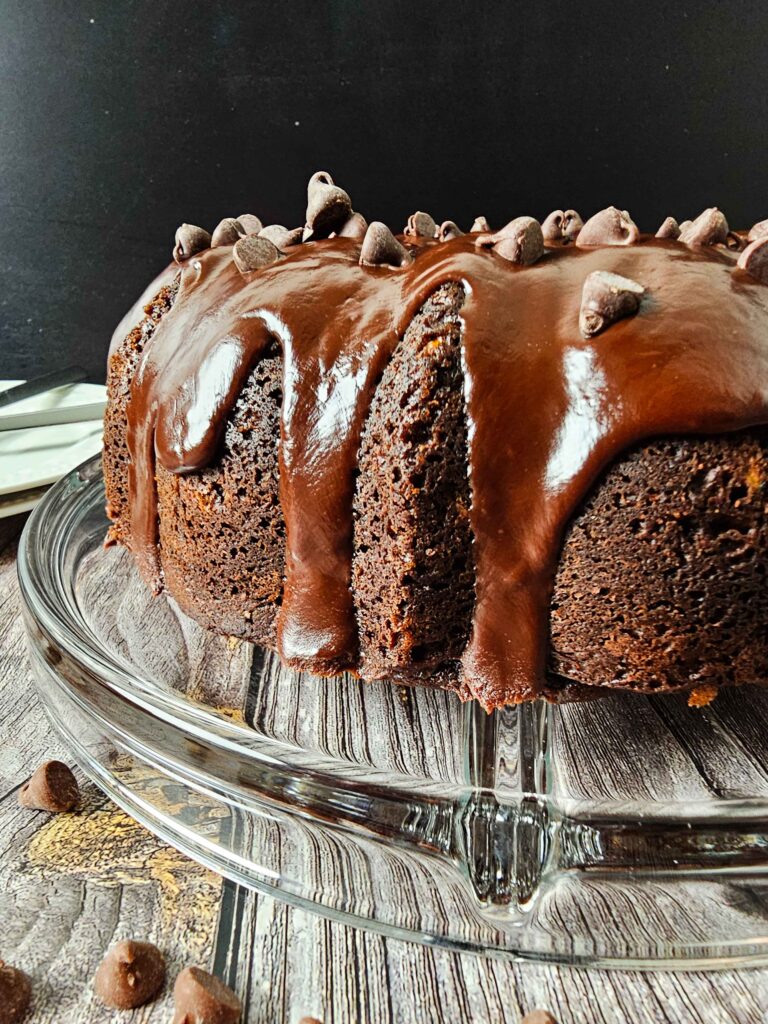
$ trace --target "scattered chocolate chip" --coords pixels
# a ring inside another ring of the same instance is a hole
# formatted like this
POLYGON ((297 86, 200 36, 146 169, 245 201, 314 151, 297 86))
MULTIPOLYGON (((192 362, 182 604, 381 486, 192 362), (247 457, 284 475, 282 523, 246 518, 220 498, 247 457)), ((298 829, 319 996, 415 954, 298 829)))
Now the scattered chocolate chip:
POLYGON ((258 236, 250 235, 240 238, 233 248, 233 258, 238 270, 242 273, 252 272, 271 264, 279 259, 280 254, 277 248, 269 239, 258 236))
POLYGON ((522 1019, 521 1024, 558 1024, 557 1020, 547 1011, 539 1009, 537 1009, 530 1012, 522 1019))
POLYGON ((680 227, 674 217, 668 216, 662 223, 655 235, 656 238, 674 240, 680 237, 680 227))
POLYGON ((579 232, 575 244, 580 247, 586 247, 610 245, 629 245, 635 243, 639 238, 640 233, 627 211, 621 211, 614 207, 609 207, 596 214, 585 223, 579 232))
POLYGON ((166 973, 165 960, 159 949, 151 943, 123 940, 112 946, 102 961, 94 977, 94 988, 97 996, 105 1006, 117 1009, 131 1009, 142 1005, 156 996, 164 984, 166 973))
POLYGON ((708 245, 725 244, 728 235, 729 229, 726 219, 720 210, 716 208, 708 208, 699 215, 694 221, 681 225, 679 241, 688 245, 708 245))
POLYGON ((215 976, 195 966, 186 968, 180 972, 174 986, 174 1011, 173 1024, 234 1024, 239 1020, 241 1012, 241 1002, 234 992, 215 976))
POLYGON ((0 1024, 16 1024, 24 1019, 31 1000, 31 984, 29 978, 19 969, 0 961, 0 1024))
POLYGON ((752 242, 768 235, 768 220, 765 220, 758 222, 752 226, 747 236, 747 241, 752 242))
POLYGON ((537 261, 544 254, 544 241, 541 226, 533 217, 523 216, 514 219, 494 234, 478 235, 474 242, 477 247, 493 248, 494 252, 513 263, 529 265, 537 261))
POLYGON ((741 253, 737 263, 738 268, 744 271, 756 280, 764 284, 768 284, 768 235, 754 239, 741 253))
POLYGON ((407 224, 404 230, 405 235, 418 237, 435 238, 437 235, 438 228, 436 223, 429 213, 418 211, 409 216, 407 224))
POLYGON ((56 760, 46 762, 39 766, 28 781, 19 790, 18 801, 20 805, 26 808, 44 810, 58 813, 69 811, 77 804, 79 797, 79 787, 76 779, 71 770, 66 764, 56 760))
POLYGON ((340 237, 346 237, 361 240, 364 238, 368 227, 368 223, 360 213, 353 212, 350 216, 335 234, 340 237))
POLYGON ((491 233, 492 229, 486 217, 482 216, 479 216, 475 218, 470 229, 470 233, 491 233))
POLYGON ((731 251, 735 252, 739 252, 743 250, 747 244, 747 241, 745 237, 736 232, 729 230, 725 242, 726 247, 731 251))
POLYGON ((360 265, 377 266, 384 265, 394 267, 402 267, 411 262, 413 258, 409 252, 395 237, 386 225, 381 222, 372 222, 368 227, 362 245, 359 260, 360 265))
POLYGON ((289 229, 281 225, 267 225, 259 230, 258 236, 266 239, 273 243, 275 247, 281 251, 301 243, 303 231, 301 227, 293 229, 289 229))
POLYGON ((258 234, 261 230, 263 226, 260 218, 250 213, 241 214, 236 218, 243 230, 243 234, 258 234))
POLYGON ((591 338, 605 329, 618 320, 636 313, 645 290, 641 285, 634 281, 616 274, 604 271, 595 271, 588 276, 584 282, 579 320, 579 325, 582 335, 586 338, 591 338))
POLYGON ((444 221, 440 226, 438 230, 438 237, 440 241, 447 241, 461 236, 465 233, 452 221, 444 221))
POLYGON ((319 171, 311 176, 307 189, 308 201, 306 215, 306 225, 303 236, 304 240, 328 237, 330 233, 339 229, 346 221, 352 213, 352 205, 349 195, 342 189, 335 185, 331 176, 327 172, 319 171))
POLYGON ((211 237, 209 233, 198 226, 184 223, 177 230, 175 236, 175 243, 172 256, 175 262, 179 264, 211 246, 211 237))
POLYGON ((247 234, 242 224, 236 218, 223 218, 213 231, 210 244, 211 248, 220 246, 233 244, 241 237, 247 234))

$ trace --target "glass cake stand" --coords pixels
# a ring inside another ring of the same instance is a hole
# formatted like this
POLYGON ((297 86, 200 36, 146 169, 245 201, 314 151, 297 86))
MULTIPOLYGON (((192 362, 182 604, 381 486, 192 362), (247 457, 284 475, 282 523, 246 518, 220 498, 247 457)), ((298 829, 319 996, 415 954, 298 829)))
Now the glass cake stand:
POLYGON ((346 678, 325 680, 283 670, 276 658, 239 641, 211 635, 183 615, 169 599, 151 597, 123 549, 105 549, 104 489, 99 460, 95 458, 52 488, 29 519, 19 552, 19 571, 33 671, 50 719, 84 771, 122 807, 167 842, 235 881, 348 922, 404 938, 512 958, 615 967, 714 967, 768 962, 768 692, 753 688, 724 693, 707 709, 689 709, 684 698, 619 695, 582 705, 522 705, 490 716, 442 691, 408 690, 346 678))

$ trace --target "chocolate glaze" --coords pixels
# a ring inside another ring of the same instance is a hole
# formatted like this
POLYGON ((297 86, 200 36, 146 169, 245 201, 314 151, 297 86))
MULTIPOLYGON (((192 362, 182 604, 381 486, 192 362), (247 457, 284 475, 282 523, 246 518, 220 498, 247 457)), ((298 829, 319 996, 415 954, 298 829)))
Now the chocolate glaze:
POLYGON ((723 247, 689 248, 678 242, 644 236, 634 246, 550 247, 533 266, 517 265, 482 247, 469 235, 442 242, 401 236, 415 258, 404 267, 359 266, 360 240, 340 237, 295 247, 275 264, 244 276, 235 268, 228 245, 200 253, 182 265, 180 294, 150 340, 133 383, 128 423, 133 550, 160 590, 162 586, 154 479, 154 457, 175 474, 197 471, 215 460, 228 416, 249 373, 272 339, 283 349, 284 380, 280 448, 280 491, 287 532, 284 599, 278 617, 278 651, 287 664, 329 673, 356 666, 357 641, 350 581, 354 479, 360 436, 376 384, 412 316, 440 283, 461 281, 466 293, 462 321, 477 599, 471 637, 463 658, 464 683, 486 708, 536 697, 543 685, 551 587, 563 530, 601 470, 631 445, 654 436, 731 431, 768 421, 768 289, 735 268, 736 256, 723 247), (587 341, 578 331, 583 282, 595 270, 629 277, 646 288, 638 312, 587 341))

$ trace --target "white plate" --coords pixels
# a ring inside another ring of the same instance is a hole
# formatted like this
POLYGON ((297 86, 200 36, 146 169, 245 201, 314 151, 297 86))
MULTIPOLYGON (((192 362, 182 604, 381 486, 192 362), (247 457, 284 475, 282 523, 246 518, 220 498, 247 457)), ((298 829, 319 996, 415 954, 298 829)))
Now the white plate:
MULTIPOLYGON (((102 419, 106 403, 106 389, 103 385, 84 384, 80 383, 56 388, 17 402, 0 409, 0 430, 17 429, 45 425, 47 418, 58 423, 102 419)), ((0 380, 0 392, 24 381, 18 380, 0 380)))
MULTIPOLYGON (((102 424, 99 419, 22 429, 0 431, 0 496, 7 496, 50 484, 99 451, 102 443, 102 424)), ((99 391, 103 397, 105 389, 99 386, 78 384, 30 398, 18 403, 19 408, 24 407, 26 411, 56 407, 56 403, 92 402, 99 391), (74 393, 80 392, 79 402, 77 397, 74 393)), ((0 380, 0 390, 21 382, 0 380)))
POLYGON ((0 497, 0 519, 8 517, 28 511, 32 509, 46 492, 48 488, 40 488, 22 492, 17 495, 13 495, 9 497, 0 497))

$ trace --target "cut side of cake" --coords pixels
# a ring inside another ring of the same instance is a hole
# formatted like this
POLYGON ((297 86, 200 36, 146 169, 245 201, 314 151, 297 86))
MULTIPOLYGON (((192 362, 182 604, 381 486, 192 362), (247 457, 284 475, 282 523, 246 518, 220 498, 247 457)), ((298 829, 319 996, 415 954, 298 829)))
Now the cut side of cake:
POLYGON ((285 664, 326 676, 349 670, 367 680, 442 687, 492 708, 529 699, 579 700, 621 689, 642 693, 690 690, 692 703, 706 703, 721 685, 768 684, 768 527, 768 293, 762 236, 752 240, 730 232, 720 211, 707 211, 677 240, 667 218, 663 237, 642 236, 625 212, 610 208, 587 221, 549 216, 543 230, 533 218, 519 216, 499 232, 469 232, 415 213, 401 237, 353 212, 348 196, 321 171, 310 183, 305 227, 292 231, 245 214, 208 233, 184 224, 177 235, 174 263, 116 332, 109 360, 104 462, 111 540, 129 547, 146 582, 207 628, 277 650, 285 664))

